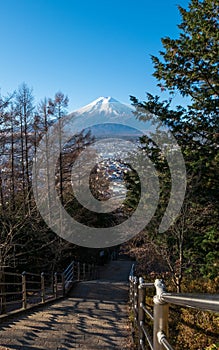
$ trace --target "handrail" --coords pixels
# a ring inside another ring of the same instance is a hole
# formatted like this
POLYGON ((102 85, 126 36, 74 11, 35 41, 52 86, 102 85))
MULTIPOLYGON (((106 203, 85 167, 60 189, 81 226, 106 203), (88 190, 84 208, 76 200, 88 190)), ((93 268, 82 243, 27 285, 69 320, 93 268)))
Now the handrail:
POLYGON ((72 261, 67 267, 64 271, 64 273, 67 273, 70 268, 71 268, 74 263, 74 261, 72 261))
POLYGON ((134 325, 137 330, 138 340, 138 349, 145 349, 146 343, 148 344, 151 350, 161 350, 165 349, 170 350, 174 350, 168 340, 168 326, 169 304, 178 305, 185 307, 189 307, 212 312, 219 312, 219 295, 213 294, 174 293, 170 293, 166 292, 166 288, 163 280, 156 279, 154 283, 145 283, 142 277, 139 278, 134 275, 134 266, 132 266, 129 277, 130 285, 130 302, 131 308, 134 314, 134 325), (146 290, 151 287, 156 288, 156 293, 153 299, 153 314, 147 309, 146 302, 147 299, 146 290), (147 316, 153 323, 153 338, 147 328, 147 316))
POLYGON ((135 265, 133 262, 129 275, 129 280, 133 278, 134 276, 134 271, 135 265))
POLYGON ((66 295, 69 291, 75 282, 87 279, 92 279, 96 278, 96 268, 94 264, 83 263, 72 261, 62 273, 43 273, 39 274, 28 272, 24 272, 21 274, 4 271, 0 271, 0 314, 3 315, 11 312, 12 311, 26 309, 34 305, 43 304, 49 300, 57 299, 66 295))
POLYGON ((162 293, 160 296, 160 300, 169 303, 186 307, 196 308, 201 310, 215 312, 219 312, 219 295, 207 294, 194 294, 190 293, 186 294, 168 293, 162 293))

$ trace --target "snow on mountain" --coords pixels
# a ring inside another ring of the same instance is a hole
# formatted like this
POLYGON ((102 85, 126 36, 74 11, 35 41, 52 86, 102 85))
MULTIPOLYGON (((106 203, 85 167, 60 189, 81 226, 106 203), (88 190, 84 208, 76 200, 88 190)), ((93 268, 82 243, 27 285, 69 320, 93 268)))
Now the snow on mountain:
POLYGON ((99 97, 99 98, 89 104, 74 112, 75 115, 83 115, 88 113, 91 118, 93 116, 98 117, 98 115, 100 115, 107 118, 107 120, 110 118, 115 118, 123 116, 124 117, 133 116, 133 112, 134 110, 132 106, 128 106, 124 104, 121 103, 115 99, 111 97, 99 97))
POLYGON ((107 129, 108 131, 113 129, 116 134, 115 129, 117 129, 117 135, 119 132, 123 134, 128 132, 128 129, 134 128, 139 135, 148 131, 151 127, 147 123, 137 120, 133 112, 135 109, 130 105, 124 104, 111 97, 99 97, 94 101, 83 107, 69 114, 69 118, 72 119, 74 126, 77 130, 89 129, 91 128, 95 129, 98 134, 102 133, 104 125, 108 124, 107 129), (114 124, 110 128, 109 124, 114 124))

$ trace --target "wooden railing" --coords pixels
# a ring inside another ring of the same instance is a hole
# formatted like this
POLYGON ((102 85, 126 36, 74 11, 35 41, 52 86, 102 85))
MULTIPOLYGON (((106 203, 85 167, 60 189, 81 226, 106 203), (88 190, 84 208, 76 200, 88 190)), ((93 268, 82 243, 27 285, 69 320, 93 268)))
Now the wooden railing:
POLYGON ((66 295, 76 281, 87 280, 96 278, 96 266, 92 264, 83 263, 72 261, 62 273, 45 273, 37 274, 29 272, 23 272, 22 274, 0 271, 0 315, 10 313, 16 310, 24 310, 33 306, 34 305, 43 304, 50 300, 57 299, 66 295))
POLYGON ((133 265, 129 275, 130 287, 130 303, 133 314, 133 329, 137 330, 138 349, 146 349, 146 344, 148 344, 151 350, 174 350, 169 341, 169 331, 168 327, 169 305, 179 305, 185 307, 195 308, 200 310, 204 310, 219 313, 219 294, 207 294, 175 293, 167 293, 163 280, 156 279, 154 283, 145 283, 142 277, 138 278, 134 272, 134 265, 133 265), (146 301, 148 297, 147 292, 148 287, 156 289, 156 293, 153 298, 153 313, 147 307, 146 301), (153 326, 153 331, 150 335, 148 324, 152 322, 153 326))

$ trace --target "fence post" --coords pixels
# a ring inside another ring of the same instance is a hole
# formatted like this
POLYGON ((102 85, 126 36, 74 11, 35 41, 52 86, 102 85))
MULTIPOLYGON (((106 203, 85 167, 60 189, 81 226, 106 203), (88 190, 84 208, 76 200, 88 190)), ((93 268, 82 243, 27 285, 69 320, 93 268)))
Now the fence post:
POLYGON ((62 295, 65 296, 65 276, 63 272, 62 275, 62 295))
POLYGON ((54 295, 55 299, 57 299, 58 293, 58 283, 57 276, 57 272, 55 272, 54 275, 54 295))
POLYGON ((92 280, 96 279, 97 277, 97 268, 95 264, 93 262, 92 264, 92 268, 91 266, 92 273, 91 271, 92 277, 91 275, 92 280))
POLYGON ((144 333, 142 329, 143 324, 144 326, 145 318, 145 313, 142 307, 145 304, 146 290, 143 286, 144 280, 141 276, 139 279, 138 292, 138 315, 139 333, 139 349, 141 349, 141 344, 144 345, 145 339, 144 333))
POLYGON ((88 275, 89 281, 91 278, 91 266, 92 265, 88 264, 88 275))
POLYGON ((133 277, 131 276, 129 276, 129 299, 132 310, 133 308, 133 277))
POLYGON ((134 307, 134 319, 136 324, 138 321, 138 279, 135 275, 134 280, 134 299, 133 297, 134 301, 133 299, 134 307))
POLYGON ((77 263, 77 268, 78 272, 77 270, 78 275, 77 277, 79 282, 80 280, 80 262, 77 263))
POLYGON ((5 279, 4 268, 1 268, 0 273, 0 291, 2 295, 0 299, 0 313, 2 314, 6 313, 6 304, 5 287, 5 279))
POLYGON ((72 262, 72 282, 74 279, 74 259, 72 262))
POLYGON ((51 273, 51 285, 52 293, 53 297, 55 293, 55 288, 54 275, 55 274, 51 273))
POLYGON ((45 277, 43 271, 41 274, 41 302, 44 303, 45 301, 45 277))
POLYGON ((22 308, 25 309, 27 308, 27 294, 26 279, 26 274, 25 270, 22 274, 22 308))
POLYGON ((83 280, 85 280, 86 276, 86 265, 87 264, 83 263, 83 280))
POLYGON ((156 288, 156 294, 153 299, 154 303, 154 315, 153 336, 153 349, 156 350, 162 350, 164 349, 162 343, 161 345, 159 334, 165 334, 167 338, 168 336, 168 322, 169 304, 161 300, 161 294, 166 291, 164 290, 166 289, 163 280, 157 279, 156 279, 154 284, 156 288))

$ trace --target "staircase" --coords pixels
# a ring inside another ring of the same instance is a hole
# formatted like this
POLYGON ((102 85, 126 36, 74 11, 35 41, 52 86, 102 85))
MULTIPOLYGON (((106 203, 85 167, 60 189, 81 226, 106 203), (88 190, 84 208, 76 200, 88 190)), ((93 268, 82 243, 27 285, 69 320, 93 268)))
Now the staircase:
POLYGON ((128 277, 132 262, 124 260, 117 260, 100 267, 98 274, 98 279, 82 281, 73 286, 66 297, 37 309, 28 310, 23 314, 15 318, 2 319, 0 326, 0 349, 19 349, 26 350, 43 349, 64 350, 80 348, 85 350, 100 349, 129 349, 128 309, 127 303, 128 299, 128 277))

